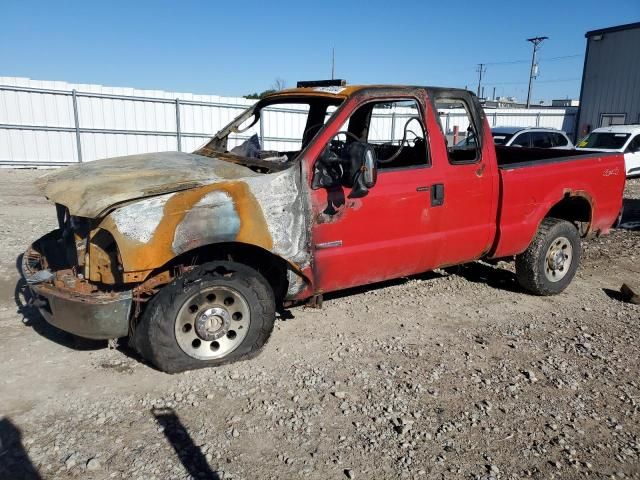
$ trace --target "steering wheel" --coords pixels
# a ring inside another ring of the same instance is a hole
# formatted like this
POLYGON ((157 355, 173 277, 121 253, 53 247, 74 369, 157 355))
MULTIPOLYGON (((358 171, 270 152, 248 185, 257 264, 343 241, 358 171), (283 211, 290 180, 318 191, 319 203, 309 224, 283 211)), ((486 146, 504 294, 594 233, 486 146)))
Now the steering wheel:
POLYGON ((399 147, 394 154, 390 157, 386 159, 382 159, 378 158, 378 162, 383 164, 392 162, 394 160, 398 157, 404 148, 406 142, 408 145, 407 138, 407 133, 410 132, 415 136, 414 145, 416 140, 420 138, 416 133, 408 129, 409 123, 413 120, 421 121, 420 117, 414 116, 408 119, 404 126, 403 131, 403 136, 400 142, 399 147))
POLYGON ((340 135, 344 135, 352 139, 357 142, 361 141, 356 135, 350 132, 346 131, 339 131, 334 134, 328 144, 330 150, 334 151, 340 156, 341 151, 346 143, 345 141, 342 141, 336 138, 340 135), (335 147, 332 147, 332 142, 336 142, 339 146, 335 147))

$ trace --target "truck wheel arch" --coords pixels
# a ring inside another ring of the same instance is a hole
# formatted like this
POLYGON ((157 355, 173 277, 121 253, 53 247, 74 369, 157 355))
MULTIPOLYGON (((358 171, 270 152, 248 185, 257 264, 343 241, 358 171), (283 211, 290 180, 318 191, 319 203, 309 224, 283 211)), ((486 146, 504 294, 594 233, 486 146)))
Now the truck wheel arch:
POLYGON ((291 276, 298 277, 299 283, 306 286, 311 283, 298 266, 271 252, 255 245, 238 242, 226 242, 203 245, 182 253, 152 272, 147 278, 146 282, 167 271, 173 271, 181 266, 188 267, 214 261, 231 261, 246 265, 258 271, 268 282, 273 290, 276 301, 280 303, 291 295, 290 287, 291 281, 291 276))
POLYGON ((588 195, 582 192, 571 193, 567 192, 562 199, 553 205, 544 218, 555 218, 568 221, 576 225, 580 236, 584 237, 591 232, 591 226, 593 215, 593 207, 591 199, 588 195))
POLYGON ((584 237, 590 234, 592 229, 594 205, 590 197, 585 191, 565 191, 559 199, 557 192, 545 199, 540 200, 535 209, 527 215, 527 221, 517 224, 513 223, 501 224, 499 233, 489 258, 504 258, 523 253, 531 244, 545 219, 554 218, 571 222, 577 229, 580 236, 584 237))

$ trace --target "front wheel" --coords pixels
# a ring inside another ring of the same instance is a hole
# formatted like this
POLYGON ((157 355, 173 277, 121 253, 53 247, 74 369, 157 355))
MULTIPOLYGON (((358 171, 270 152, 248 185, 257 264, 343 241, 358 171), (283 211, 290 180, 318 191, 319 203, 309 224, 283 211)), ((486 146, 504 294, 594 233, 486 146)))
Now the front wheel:
POLYGON ((273 329, 275 318, 275 304, 273 291, 263 276, 250 267, 232 262, 212 262, 198 267, 162 288, 151 301, 134 330, 133 339, 134 346, 142 356, 161 370, 170 373, 211 366, 216 366, 253 357, 267 341, 273 329))
POLYGON ((581 251, 580 239, 576 227, 570 222, 554 218, 546 218, 542 222, 533 240, 526 251, 516 257, 516 274, 519 284, 528 291, 538 295, 556 295, 566 289, 575 275, 579 262, 581 251))

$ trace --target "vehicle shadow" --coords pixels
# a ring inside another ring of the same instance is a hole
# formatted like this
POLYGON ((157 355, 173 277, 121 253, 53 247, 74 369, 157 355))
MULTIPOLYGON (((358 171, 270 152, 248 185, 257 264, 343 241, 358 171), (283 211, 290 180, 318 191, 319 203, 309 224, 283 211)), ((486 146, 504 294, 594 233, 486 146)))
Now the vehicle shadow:
POLYGON ((104 348, 108 345, 106 341, 84 339, 63 331, 49 324, 40 313, 38 309, 31 304, 33 297, 22 274, 21 268, 22 258, 21 254, 16 261, 16 267, 19 274, 20 278, 16 284, 14 292, 14 300, 17 309, 17 313, 21 315, 23 324, 30 327, 40 335, 67 348, 78 350, 96 350, 104 348))
POLYGON ((403 284, 413 280, 430 280, 444 277, 447 275, 432 271, 423 273, 369 284, 350 288, 343 290, 328 293, 322 296, 324 301, 332 300, 377 290, 403 284))
POLYGON ((483 283, 493 288, 516 293, 524 293, 524 291, 517 281, 515 273, 508 270, 481 262, 474 262, 452 267, 444 269, 449 273, 458 275, 471 282, 478 283, 483 283))
POLYGON ((172 408, 153 408, 151 412, 157 422, 162 428, 163 433, 173 448, 180 461, 191 477, 204 480, 222 480, 218 472, 212 471, 200 447, 196 446, 193 440, 175 412, 172 408))
POLYGON ((324 295, 324 301, 328 301, 338 299, 356 294, 360 294, 406 283, 412 280, 423 280, 421 281, 443 278, 449 275, 458 275, 472 282, 484 283, 492 287, 508 291, 519 293, 525 292, 518 284, 514 273, 498 267, 479 262, 473 262, 442 269, 445 273, 441 273, 434 271, 425 272, 420 274, 374 283, 367 285, 355 287, 335 292, 331 292, 324 295))
POLYGON ((21 438, 22 434, 18 427, 14 425, 12 421, 7 418, 0 418, 0 478, 9 479, 38 480, 42 479, 23 446, 21 438))
POLYGON ((616 228, 633 231, 640 231, 640 199, 635 199, 625 198, 623 202, 623 208, 622 217, 616 228))

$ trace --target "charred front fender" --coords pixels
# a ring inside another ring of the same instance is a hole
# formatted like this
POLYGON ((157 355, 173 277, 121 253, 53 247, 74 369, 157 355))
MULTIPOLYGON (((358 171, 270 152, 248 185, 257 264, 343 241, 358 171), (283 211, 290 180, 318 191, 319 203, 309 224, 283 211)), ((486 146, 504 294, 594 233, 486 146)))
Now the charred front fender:
POLYGON ((278 256, 302 269, 309 264, 308 227, 299 185, 298 167, 293 167, 285 171, 212 184, 177 192, 139 200, 116 209, 103 219, 98 228, 108 232, 114 238, 119 253, 124 283, 144 281, 150 273, 180 255, 200 247, 219 243, 238 242, 259 247, 278 256))

